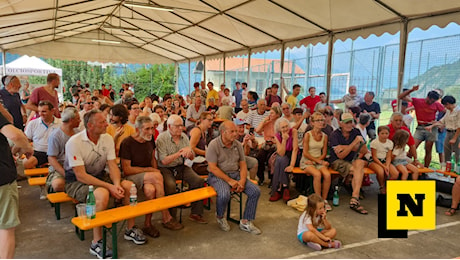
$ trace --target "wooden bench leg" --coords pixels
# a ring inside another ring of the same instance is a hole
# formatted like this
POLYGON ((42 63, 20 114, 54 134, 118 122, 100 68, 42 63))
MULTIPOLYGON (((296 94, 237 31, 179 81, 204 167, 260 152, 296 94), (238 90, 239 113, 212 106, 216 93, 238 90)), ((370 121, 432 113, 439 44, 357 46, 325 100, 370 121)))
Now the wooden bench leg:
POLYGON ((107 237, 107 231, 111 231, 112 237, 112 259, 118 259, 118 255, 117 238, 117 224, 115 221, 110 228, 108 228, 104 226, 103 227, 102 250, 102 254, 103 258, 106 258, 106 244, 107 240, 106 235, 107 237))
POLYGON ((58 220, 60 220, 60 203, 54 203, 54 206, 56 218, 58 220))
MULTIPOLYGON (((76 225, 75 227, 75 232, 78 238, 82 241, 86 240, 85 239, 85 237, 84 230, 80 230, 76 225)), ((78 215, 78 214, 75 207, 74 206, 75 210, 75 217, 79 216, 78 215)))

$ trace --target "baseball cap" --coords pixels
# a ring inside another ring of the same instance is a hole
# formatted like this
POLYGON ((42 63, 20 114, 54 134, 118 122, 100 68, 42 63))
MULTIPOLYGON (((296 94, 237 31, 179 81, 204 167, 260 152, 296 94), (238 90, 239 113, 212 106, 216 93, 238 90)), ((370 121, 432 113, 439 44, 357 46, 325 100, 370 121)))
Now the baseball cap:
POLYGON ((233 121, 235 124, 235 125, 239 126, 237 125, 244 125, 245 123, 245 121, 239 118, 234 118, 233 121))
POLYGON ((341 122, 345 123, 353 120, 354 119, 352 114, 350 113, 343 113, 341 117, 341 122))

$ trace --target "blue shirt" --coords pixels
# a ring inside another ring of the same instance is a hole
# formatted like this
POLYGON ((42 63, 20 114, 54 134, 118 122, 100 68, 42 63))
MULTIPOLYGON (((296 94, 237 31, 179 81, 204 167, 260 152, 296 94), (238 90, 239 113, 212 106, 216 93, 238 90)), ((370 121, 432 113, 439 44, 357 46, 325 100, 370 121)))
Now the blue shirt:
POLYGON ((240 104, 242 99, 242 89, 235 89, 232 94, 235 98, 235 103, 237 108, 240 108, 240 104))

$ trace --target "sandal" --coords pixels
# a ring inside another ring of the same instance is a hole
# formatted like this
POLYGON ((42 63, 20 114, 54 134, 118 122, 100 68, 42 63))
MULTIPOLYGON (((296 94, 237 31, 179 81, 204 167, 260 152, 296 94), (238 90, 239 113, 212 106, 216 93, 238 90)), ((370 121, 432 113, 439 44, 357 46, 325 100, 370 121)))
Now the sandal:
POLYGON ((332 211, 332 207, 330 205, 327 201, 326 199, 324 202, 324 206, 326 211, 332 211))
POLYGON ((386 187, 384 186, 380 186, 379 189, 379 194, 386 194, 386 187))
POLYGON ((455 208, 451 208, 445 212, 446 217, 447 216, 451 216, 455 215, 456 211, 456 209, 455 208))
POLYGON ((366 215, 369 213, 364 209, 364 207, 360 205, 359 198, 353 197, 352 197, 349 204, 350 209, 351 209, 361 214, 366 215))
POLYGON ((328 247, 330 248, 334 248, 336 249, 341 248, 342 244, 341 241, 337 240, 333 240, 335 241, 329 241, 328 243, 328 247))

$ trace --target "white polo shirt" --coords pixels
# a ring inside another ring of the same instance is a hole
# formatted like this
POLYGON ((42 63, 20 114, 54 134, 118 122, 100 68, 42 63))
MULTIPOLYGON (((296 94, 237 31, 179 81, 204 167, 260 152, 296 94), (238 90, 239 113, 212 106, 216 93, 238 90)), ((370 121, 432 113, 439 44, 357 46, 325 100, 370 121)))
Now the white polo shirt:
POLYGON ((48 126, 43 122, 42 118, 38 118, 29 122, 25 129, 25 134, 28 139, 32 140, 33 144, 34 151, 45 152, 46 154, 48 147, 48 138, 51 132, 60 127, 61 121, 59 118, 54 117, 54 121, 48 126))
POLYGON ((116 159, 114 142, 112 137, 108 134, 105 133, 101 135, 96 145, 88 138, 86 129, 72 136, 65 145, 66 153, 66 161, 69 168, 64 170, 68 171, 72 169, 72 167, 81 166, 85 166, 86 172, 89 174, 96 176, 100 174, 105 168, 107 161, 116 159))

